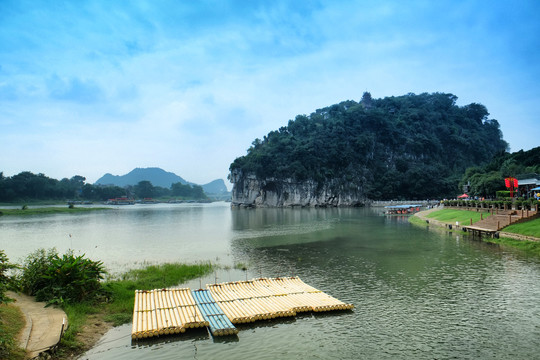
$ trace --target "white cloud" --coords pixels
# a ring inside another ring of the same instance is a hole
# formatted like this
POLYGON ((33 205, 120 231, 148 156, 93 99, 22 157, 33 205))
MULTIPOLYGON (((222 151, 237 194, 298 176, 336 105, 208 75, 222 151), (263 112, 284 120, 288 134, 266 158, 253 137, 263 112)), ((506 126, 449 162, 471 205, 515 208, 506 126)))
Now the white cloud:
POLYGON ((439 91, 455 93, 461 105, 473 102, 483 103, 499 122, 513 150, 536 146, 538 120, 535 111, 540 96, 537 82, 539 73, 537 25, 529 2, 509 9, 504 2, 496 2, 488 9, 478 3, 456 4, 452 2, 414 2, 405 7, 399 2, 376 3, 322 2, 315 4, 282 2, 255 2, 237 9, 230 3, 172 3, 170 9, 151 3, 120 4, 99 1, 79 7, 69 4, 40 7, 13 6, 6 21, 0 24, 0 127, 0 152, 11 155, 1 164, 6 175, 28 170, 59 178, 81 174, 93 182, 106 172, 124 174, 135 167, 158 166, 199 184, 226 177, 229 164, 238 156, 244 155, 253 140, 285 125, 298 114, 308 114, 316 109, 349 99, 358 100, 366 89, 375 97, 439 91), (506 14, 510 24, 501 23, 501 14, 506 14))

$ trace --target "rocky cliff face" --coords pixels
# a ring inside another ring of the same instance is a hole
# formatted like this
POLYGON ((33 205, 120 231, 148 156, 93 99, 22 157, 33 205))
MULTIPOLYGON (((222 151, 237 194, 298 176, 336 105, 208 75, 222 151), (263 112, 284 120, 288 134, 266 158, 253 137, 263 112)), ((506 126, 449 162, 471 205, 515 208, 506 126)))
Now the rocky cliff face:
POLYGON ((309 207, 363 206, 367 200, 363 193, 363 189, 334 181, 321 185, 316 182, 311 180, 300 182, 290 179, 277 179, 273 178, 259 179, 254 175, 250 174, 244 174, 240 171, 233 171, 230 175, 230 179, 233 183, 232 198, 232 205, 243 207, 292 207, 296 206, 309 207))

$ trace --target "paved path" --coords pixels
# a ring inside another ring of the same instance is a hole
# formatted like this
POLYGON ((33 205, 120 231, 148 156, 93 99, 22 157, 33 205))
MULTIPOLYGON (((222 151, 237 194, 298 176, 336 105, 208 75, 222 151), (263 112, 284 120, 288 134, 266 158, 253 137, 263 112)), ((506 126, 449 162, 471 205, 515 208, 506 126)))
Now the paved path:
POLYGON ((42 302, 36 302, 34 297, 29 296, 8 291, 7 295, 11 298, 15 300, 14 305, 18 306, 26 317, 26 325, 19 337, 19 343, 21 348, 26 349, 28 357, 31 358, 37 357, 40 353, 52 348, 59 343, 61 334, 67 327, 67 317, 63 310, 51 306, 45 307, 46 303, 42 302))

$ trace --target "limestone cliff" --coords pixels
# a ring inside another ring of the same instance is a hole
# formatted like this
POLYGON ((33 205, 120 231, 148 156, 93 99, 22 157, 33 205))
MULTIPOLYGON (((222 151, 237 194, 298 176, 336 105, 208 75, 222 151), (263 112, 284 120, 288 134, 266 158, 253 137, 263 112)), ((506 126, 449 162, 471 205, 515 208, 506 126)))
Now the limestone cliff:
POLYGON ((350 186, 346 184, 342 184, 338 181, 330 181, 321 186, 317 182, 310 180, 300 182, 292 179, 278 179, 274 178, 258 179, 254 174, 245 174, 238 170, 231 172, 229 178, 233 182, 232 199, 232 205, 242 207, 325 207, 348 206, 363 206, 366 200, 364 196, 361 188, 350 186))

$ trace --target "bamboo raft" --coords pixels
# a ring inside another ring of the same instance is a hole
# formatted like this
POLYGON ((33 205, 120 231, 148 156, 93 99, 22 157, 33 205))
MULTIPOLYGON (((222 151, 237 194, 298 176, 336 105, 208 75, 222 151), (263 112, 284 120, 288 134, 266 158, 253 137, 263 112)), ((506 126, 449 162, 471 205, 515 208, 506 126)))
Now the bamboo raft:
POLYGON ((245 281, 216 284, 207 286, 217 303, 233 324, 255 322, 253 321, 294 316, 298 313, 311 311, 318 312, 338 310, 348 310, 353 308, 353 304, 347 304, 328 295, 306 284, 299 277, 287 277, 285 278, 263 278, 245 281))
POLYGON ((196 304, 192 296, 190 289, 156 289, 151 291, 135 290, 135 298, 132 331, 132 339, 139 339, 162 335, 184 333, 187 328, 195 328, 208 326, 210 324, 203 317, 199 308, 196 304))
POLYGON ((239 332, 232 324, 247 323, 262 320, 296 316, 297 313, 312 311, 317 312, 340 310, 349 310, 354 307, 328 295, 321 291, 306 284, 299 277, 287 277, 283 278, 263 278, 246 281, 233 282, 207 285, 207 290, 200 289, 192 292, 188 289, 166 289, 146 291, 136 290, 132 331, 132 339, 138 339, 162 335, 184 333, 187 328, 208 327, 213 336, 234 335, 239 332))
POLYGON ((228 317, 224 314, 222 310, 216 303, 208 290, 199 289, 192 292, 194 298, 204 318, 209 324, 209 329, 213 336, 235 335, 238 334, 238 330, 231 322, 228 317))

